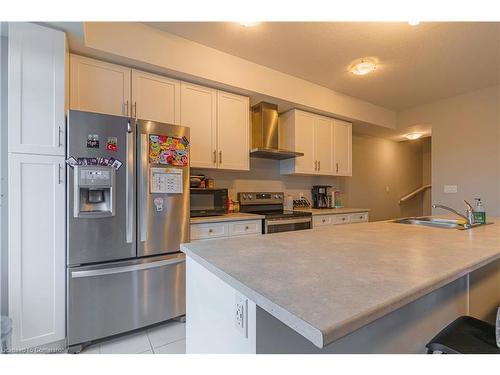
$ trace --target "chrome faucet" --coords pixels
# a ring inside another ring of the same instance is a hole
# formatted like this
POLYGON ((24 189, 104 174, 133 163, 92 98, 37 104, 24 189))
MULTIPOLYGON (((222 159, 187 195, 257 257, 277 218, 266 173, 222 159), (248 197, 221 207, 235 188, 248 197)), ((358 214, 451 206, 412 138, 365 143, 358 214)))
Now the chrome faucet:
POLYGON ((468 202, 464 200, 464 201, 466 205, 466 214, 464 215, 461 214, 452 208, 439 204, 434 204, 433 203, 432 208, 440 208, 451 212, 461 217, 466 220, 466 224, 464 225, 467 229, 475 224, 475 218, 474 214, 475 212, 473 208, 468 202))

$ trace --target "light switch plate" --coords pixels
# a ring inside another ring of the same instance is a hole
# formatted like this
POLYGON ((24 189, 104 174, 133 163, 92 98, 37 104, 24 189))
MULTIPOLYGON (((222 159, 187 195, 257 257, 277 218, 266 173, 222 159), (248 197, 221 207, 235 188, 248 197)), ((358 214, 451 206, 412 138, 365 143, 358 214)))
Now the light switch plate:
POLYGON ((458 189, 457 185, 444 185, 444 193, 450 193, 452 194, 457 193, 458 189))

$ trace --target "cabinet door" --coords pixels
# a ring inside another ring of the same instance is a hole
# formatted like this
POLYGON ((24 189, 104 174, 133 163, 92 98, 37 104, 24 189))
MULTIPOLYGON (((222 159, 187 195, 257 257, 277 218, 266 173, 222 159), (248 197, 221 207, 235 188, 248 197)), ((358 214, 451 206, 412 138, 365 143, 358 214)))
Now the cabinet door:
POLYGON ((352 124, 342 121, 334 120, 334 152, 335 174, 342 176, 352 176, 352 124))
POLYGON ((130 116, 131 69, 125 67, 96 60, 76 55, 70 55, 70 109, 116 115, 130 116))
POLYGON ((172 124, 180 124, 180 81, 136 70, 132 70, 132 106, 133 111, 132 116, 142 119, 155 121, 172 124))
POLYGON ((249 170, 249 120, 250 114, 248 97, 218 91, 217 106, 217 134, 218 156, 218 167, 222 169, 239 170, 249 170))
POLYGON ((65 57, 65 33, 30 23, 9 23, 8 78, 8 137, 9 141, 8 152, 30 153, 46 155, 65 155, 64 141, 65 121, 64 65, 65 57))
POLYGON ((216 140, 217 112, 217 91, 213 89, 183 82, 181 84, 181 116, 180 123, 190 128, 190 166, 201 168, 217 168, 217 163, 216 156, 217 150, 216 140))
POLYGON ((295 118, 295 146, 294 151, 303 152, 304 156, 295 159, 295 173, 299 173, 316 174, 315 151, 315 138, 314 134, 315 130, 315 115, 300 111, 296 111, 295 118))
POLYGON ((317 173, 324 175, 333 175, 335 171, 334 166, 333 138, 334 126, 334 120, 326 117, 318 116, 315 123, 315 152, 317 163, 317 173))
POLYGON ((65 157, 17 154, 8 154, 9 164, 8 252, 9 276, 9 314, 13 320, 12 347, 22 349, 55 342, 65 338, 65 171, 65 157))

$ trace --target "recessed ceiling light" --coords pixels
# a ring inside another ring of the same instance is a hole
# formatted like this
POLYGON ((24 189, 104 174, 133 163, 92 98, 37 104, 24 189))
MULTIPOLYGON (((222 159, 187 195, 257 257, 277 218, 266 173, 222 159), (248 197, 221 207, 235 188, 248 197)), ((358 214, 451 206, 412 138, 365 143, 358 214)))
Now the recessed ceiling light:
POLYGON ((371 72, 376 69, 377 64, 377 60, 375 58, 367 57, 368 58, 363 58, 354 62, 350 65, 348 69, 352 74, 359 75, 365 75, 371 72))
POLYGON ((405 137, 409 140, 415 140, 420 138, 424 134, 420 133, 408 133, 410 134, 406 134, 405 137))
POLYGON ((417 20, 411 20, 407 22, 409 23, 408 24, 411 26, 416 26, 421 22, 417 20))

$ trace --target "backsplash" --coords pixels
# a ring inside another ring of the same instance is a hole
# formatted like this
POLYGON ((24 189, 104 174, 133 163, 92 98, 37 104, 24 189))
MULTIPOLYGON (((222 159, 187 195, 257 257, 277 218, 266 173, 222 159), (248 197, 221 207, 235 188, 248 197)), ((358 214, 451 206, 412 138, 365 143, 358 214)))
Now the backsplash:
POLYGON ((322 176, 292 176, 280 175, 279 166, 279 161, 267 159, 250 158, 250 171, 224 171, 220 170, 191 168, 191 174, 203 174, 208 177, 215 179, 215 188, 228 188, 230 199, 235 200, 237 192, 250 191, 275 191, 279 192, 283 191, 287 195, 292 195, 295 199, 302 193, 309 201, 311 198, 311 187, 314 185, 324 184, 333 186, 335 190, 339 190, 343 193, 342 178, 322 176))

